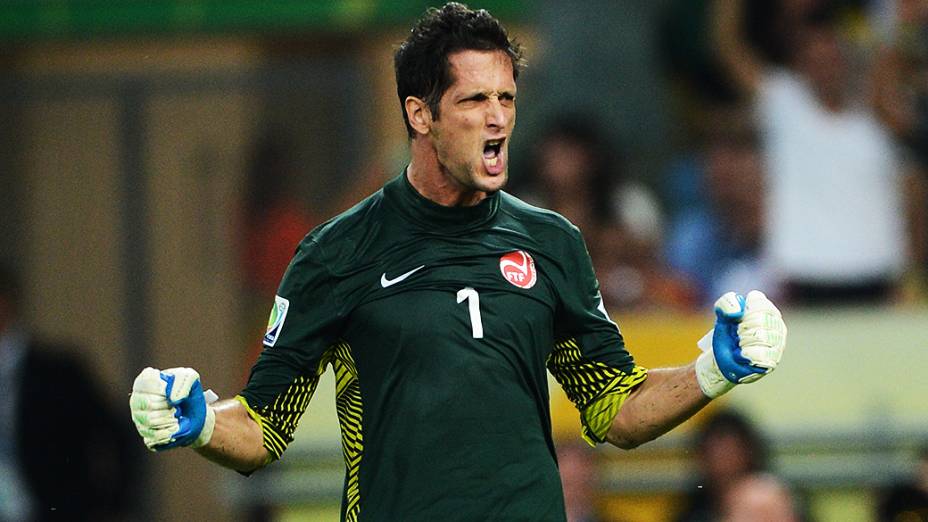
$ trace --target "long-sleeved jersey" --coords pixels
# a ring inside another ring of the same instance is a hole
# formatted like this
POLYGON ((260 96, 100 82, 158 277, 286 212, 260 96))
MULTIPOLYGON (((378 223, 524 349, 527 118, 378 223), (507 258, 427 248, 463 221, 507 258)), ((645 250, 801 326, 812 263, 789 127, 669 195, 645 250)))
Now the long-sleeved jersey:
POLYGON ((546 368, 550 370, 580 410, 584 437, 600 443, 629 390, 646 379, 646 370, 635 365, 616 326, 605 312, 586 247, 577 228, 556 213, 533 207, 506 193, 494 193, 474 207, 443 207, 420 196, 403 174, 348 211, 312 231, 300 245, 279 288, 264 341, 265 347, 240 398, 263 429, 265 447, 277 459, 283 453, 323 371, 331 364, 336 375, 336 395, 346 468, 342 513, 343 520, 463 520, 565 520, 563 498, 551 433, 546 368))

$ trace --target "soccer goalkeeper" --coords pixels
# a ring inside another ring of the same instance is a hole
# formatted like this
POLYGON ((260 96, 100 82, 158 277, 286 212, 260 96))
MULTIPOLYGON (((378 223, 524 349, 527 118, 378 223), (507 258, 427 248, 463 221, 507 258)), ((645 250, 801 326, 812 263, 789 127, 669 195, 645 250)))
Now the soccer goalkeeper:
POLYGON ((490 14, 451 3, 426 13, 395 53, 397 91, 410 141, 411 160, 403 173, 353 208, 309 233, 300 245, 280 285, 260 354, 246 387, 237 397, 207 406, 198 373, 189 368, 145 369, 136 379, 130 401, 134 421, 146 445, 155 452, 187 445, 221 465, 249 473, 282 456, 325 368, 333 366, 346 469, 342 509, 343 520, 503 520, 564 521, 565 513, 550 425, 546 369, 554 375, 580 411, 583 437, 592 444, 605 442, 630 449, 663 434, 739 383, 753 382, 776 368, 785 346, 786 329, 778 309, 760 292, 723 295, 716 304, 716 325, 695 362, 684 367, 648 370, 636 365, 602 302, 590 260, 579 230, 557 214, 528 205, 501 190, 507 181, 509 140, 515 123, 516 80, 522 65, 522 52, 490 14))

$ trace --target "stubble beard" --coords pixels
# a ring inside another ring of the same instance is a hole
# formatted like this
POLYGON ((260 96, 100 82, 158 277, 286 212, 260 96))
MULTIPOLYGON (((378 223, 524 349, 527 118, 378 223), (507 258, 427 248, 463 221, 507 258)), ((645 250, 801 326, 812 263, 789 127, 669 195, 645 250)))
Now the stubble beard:
POLYGON ((480 166, 475 167, 465 167, 465 171, 456 175, 454 171, 443 164, 440 164, 443 174, 448 179, 459 188, 469 192, 482 192, 490 195, 504 188, 508 180, 508 171, 505 171, 495 176, 486 175, 480 172, 480 166))

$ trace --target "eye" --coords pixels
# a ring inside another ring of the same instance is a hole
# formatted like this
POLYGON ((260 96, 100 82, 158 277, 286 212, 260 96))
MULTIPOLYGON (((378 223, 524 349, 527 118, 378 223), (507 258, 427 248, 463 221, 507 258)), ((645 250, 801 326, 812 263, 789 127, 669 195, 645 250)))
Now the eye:
POLYGON ((464 99, 460 101, 464 102, 462 103, 471 102, 482 102, 488 99, 486 95, 482 93, 479 93, 464 99))

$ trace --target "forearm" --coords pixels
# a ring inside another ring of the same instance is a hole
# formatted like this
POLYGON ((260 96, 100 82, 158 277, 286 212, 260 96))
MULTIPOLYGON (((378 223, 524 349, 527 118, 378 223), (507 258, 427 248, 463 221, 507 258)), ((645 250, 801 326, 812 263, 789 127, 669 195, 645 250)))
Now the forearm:
POLYGON ((631 449, 659 437, 684 421, 708 404, 710 400, 701 390, 697 380, 693 363, 684 367, 650 370, 647 379, 630 394, 614 419, 606 438, 611 444, 624 449, 631 449))
POLYGON ((744 7, 743 0, 716 0, 711 4, 712 20, 712 39, 717 56, 729 73, 732 80, 736 83, 736 87, 749 94, 753 94, 757 89, 761 81, 762 67, 760 60, 746 42, 742 33, 742 26, 744 19, 744 7))
POLYGON ((216 416, 215 428, 209 443, 195 450, 204 457, 225 467, 244 472, 253 471, 267 464, 271 459, 263 444, 263 436, 261 428, 251 417, 243 405, 237 400, 232 399, 219 402, 212 406, 216 416))
POLYGON ((897 136, 905 137, 911 132, 914 125, 914 120, 912 112, 909 107, 907 98, 902 88, 903 83, 901 58, 896 50, 890 47, 882 52, 872 68, 871 77, 872 92, 871 101, 877 115, 897 136))

